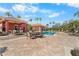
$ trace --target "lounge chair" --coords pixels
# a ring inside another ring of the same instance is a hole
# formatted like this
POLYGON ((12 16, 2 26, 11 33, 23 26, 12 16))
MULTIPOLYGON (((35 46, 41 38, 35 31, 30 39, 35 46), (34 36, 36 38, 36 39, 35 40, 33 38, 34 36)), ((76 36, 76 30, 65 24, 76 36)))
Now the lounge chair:
POLYGON ((35 35, 36 34, 32 31, 27 31, 26 34, 26 36, 32 39, 36 38, 35 35))
POLYGON ((32 39, 39 37, 43 37, 42 33, 41 32, 29 31, 28 33, 27 31, 27 35, 26 33, 27 37, 30 37, 32 39))
POLYGON ((0 36, 4 36, 9 34, 6 32, 0 32, 0 36))
POLYGON ((43 37, 43 36, 42 32, 35 32, 35 36, 38 37, 43 37))
POLYGON ((22 35, 24 33, 20 30, 13 30, 13 34, 18 35, 22 35))

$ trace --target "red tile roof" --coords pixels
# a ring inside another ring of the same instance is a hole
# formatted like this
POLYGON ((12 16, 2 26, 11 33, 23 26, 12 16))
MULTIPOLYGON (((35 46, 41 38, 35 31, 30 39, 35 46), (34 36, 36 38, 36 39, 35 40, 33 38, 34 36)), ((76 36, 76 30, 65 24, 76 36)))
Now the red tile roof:
POLYGON ((31 26, 36 27, 46 27, 44 25, 40 24, 34 24, 31 26))

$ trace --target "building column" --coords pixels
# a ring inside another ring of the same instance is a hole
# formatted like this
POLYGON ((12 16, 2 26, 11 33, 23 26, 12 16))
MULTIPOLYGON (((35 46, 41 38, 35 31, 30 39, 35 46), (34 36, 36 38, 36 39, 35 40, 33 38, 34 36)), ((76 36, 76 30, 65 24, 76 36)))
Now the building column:
POLYGON ((5 25, 6 29, 6 33, 8 33, 8 25, 9 25, 7 21, 6 21, 5 25))
POLYGON ((2 23, 0 23, 0 32, 2 32, 2 23))

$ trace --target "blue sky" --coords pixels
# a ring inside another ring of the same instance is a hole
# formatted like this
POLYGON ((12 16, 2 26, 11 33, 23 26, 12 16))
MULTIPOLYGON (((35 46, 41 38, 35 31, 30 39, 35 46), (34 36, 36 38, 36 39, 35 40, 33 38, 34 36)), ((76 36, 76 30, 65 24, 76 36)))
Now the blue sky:
POLYGON ((50 22, 54 22, 53 21, 62 23, 63 22, 69 20, 73 18, 73 14, 78 11, 79 11, 79 5, 77 2, 76 4, 70 3, 34 3, 36 4, 32 3, 0 3, 0 16, 5 16, 5 13, 8 12, 10 12, 15 18, 18 14, 19 15, 23 18, 22 19, 27 21, 32 18, 33 19, 32 23, 37 23, 34 19, 37 17, 41 17, 42 19, 42 21, 38 23, 47 24, 50 22))

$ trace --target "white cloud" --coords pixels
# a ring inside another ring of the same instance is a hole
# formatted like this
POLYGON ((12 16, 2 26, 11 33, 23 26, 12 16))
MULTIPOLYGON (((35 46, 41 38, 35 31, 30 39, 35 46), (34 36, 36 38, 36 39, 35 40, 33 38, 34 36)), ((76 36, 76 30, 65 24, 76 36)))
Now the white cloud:
POLYGON ((66 13, 63 9, 62 11, 58 12, 53 12, 52 10, 51 14, 48 15, 49 18, 56 17, 57 17, 66 13))
MULTIPOLYGON (((19 12, 23 12, 26 13, 24 12, 29 13, 34 13, 39 12, 46 15, 51 18, 54 17, 56 17, 66 12, 64 11, 58 12, 54 12, 50 9, 42 9, 37 6, 36 6, 32 4, 27 5, 25 4, 16 4, 11 8, 14 10, 19 12)), ((32 15, 24 15, 26 16, 22 16, 25 18, 35 17, 32 15)))
POLYGON ((5 8, 1 7, 0 8, 0 12, 8 12, 9 10, 5 8))
POLYGON ((35 13, 34 15, 32 14, 30 15, 24 15, 23 18, 28 18, 29 19, 33 17, 36 17, 35 13))
POLYGON ((53 10, 47 9, 40 9, 39 11, 46 14, 50 14, 52 11, 53 10))
POLYGON ((79 8, 79 3, 67 3, 67 5, 72 7, 79 8))
POLYGON ((59 12, 54 12, 53 10, 49 9, 40 9, 39 12, 49 15, 54 13, 55 14, 61 13, 62 14, 67 13, 63 10, 59 12))
POLYGON ((23 17, 27 18, 31 17, 31 15, 26 15, 23 17))
POLYGON ((33 13, 40 12, 46 14, 51 14, 52 12, 52 10, 48 9, 41 9, 37 6, 35 6, 32 4, 27 5, 23 4, 16 4, 11 8, 14 10, 20 12, 29 12, 33 13))
POLYGON ((21 4, 17 4, 13 6, 12 9, 16 11, 23 12, 26 10, 26 6, 21 4))
POLYGON ((54 13, 50 15, 49 14, 49 18, 56 17, 60 15, 60 13, 54 13))
POLYGON ((25 15, 24 18, 30 18, 34 15, 25 15))
POLYGON ((61 3, 54 3, 59 6, 61 3))
POLYGON ((37 12, 38 10, 39 12, 39 8, 35 6, 30 5, 32 6, 27 7, 27 11, 29 11, 33 13, 37 12))
POLYGON ((19 12, 30 12, 34 13, 38 11, 40 9, 38 7, 31 5, 33 4, 27 5, 21 4, 17 4, 13 6, 12 9, 19 12))

